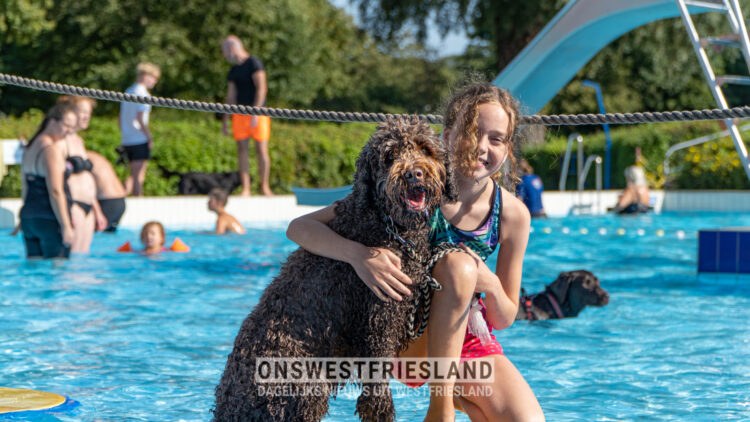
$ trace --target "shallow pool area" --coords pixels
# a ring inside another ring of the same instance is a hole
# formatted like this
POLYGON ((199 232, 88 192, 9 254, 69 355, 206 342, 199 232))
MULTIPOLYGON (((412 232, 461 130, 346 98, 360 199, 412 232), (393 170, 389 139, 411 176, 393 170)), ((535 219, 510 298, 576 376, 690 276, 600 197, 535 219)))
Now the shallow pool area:
MULTIPOLYGON (((239 326, 295 246, 284 237, 284 224, 249 229, 247 236, 219 237, 190 230, 167 231, 169 241, 176 235, 193 248, 189 254, 166 253, 152 258, 114 252, 125 240, 138 243, 136 231, 96 235, 91 254, 57 262, 25 261, 22 238, 5 237, 0 248, 0 386, 51 391, 74 399, 79 405, 60 412, 0 416, 18 420, 59 421, 98 420, 210 420, 213 394, 239 326)), ((561 272, 585 268, 598 276, 611 301, 605 308, 587 308, 575 319, 535 322, 517 321, 511 328, 496 333, 506 353, 534 389, 549 421, 704 420, 750 420, 750 276, 696 275, 697 229, 750 225, 750 214, 721 213, 669 214, 634 217, 591 216, 535 220, 524 265, 523 285, 529 293, 540 291, 561 272)), ((409 390, 393 382, 398 420, 421 421, 428 404, 427 389, 409 390)), ((328 421, 352 420, 357 393, 347 390, 331 403, 328 421)), ((457 420, 469 420, 461 413, 457 420)))

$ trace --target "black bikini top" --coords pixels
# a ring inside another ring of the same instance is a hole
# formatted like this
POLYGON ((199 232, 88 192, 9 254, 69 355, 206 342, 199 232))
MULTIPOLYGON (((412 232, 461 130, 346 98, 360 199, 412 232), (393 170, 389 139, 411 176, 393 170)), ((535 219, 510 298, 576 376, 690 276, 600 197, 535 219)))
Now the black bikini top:
POLYGON ((70 163, 68 167, 71 173, 74 174, 80 173, 86 171, 91 171, 93 167, 92 162, 89 160, 79 156, 72 156, 67 158, 67 162, 70 163))

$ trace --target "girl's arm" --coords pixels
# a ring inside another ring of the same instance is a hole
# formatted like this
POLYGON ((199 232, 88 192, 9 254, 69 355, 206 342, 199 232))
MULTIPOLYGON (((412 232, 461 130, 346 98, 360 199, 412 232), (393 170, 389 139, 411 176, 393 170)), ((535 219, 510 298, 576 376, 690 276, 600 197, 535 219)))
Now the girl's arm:
POLYGON ((409 295, 410 291, 405 284, 411 284, 410 278, 402 272, 400 258, 390 250, 383 248, 372 248, 351 240, 347 239, 333 231, 327 224, 336 216, 334 206, 330 206, 297 218, 289 224, 286 234, 288 238, 310 252, 314 254, 349 263, 364 282, 381 300, 387 301, 388 297, 398 300, 402 300, 402 295, 409 295))
POLYGON ((508 192, 503 191, 503 208, 500 238, 501 243, 496 266, 496 273, 492 272, 482 260, 466 246, 462 247, 475 257, 479 270, 476 291, 485 293, 485 304, 487 318, 494 328, 500 330, 511 326, 518 310, 523 260, 528 241, 531 217, 528 210, 523 203, 508 192))
POLYGON ((43 153, 46 172, 46 182, 52 209, 62 230, 63 243, 67 245, 71 244, 73 240, 73 229, 68 210, 69 210, 64 186, 65 159, 62 152, 55 146, 45 148, 43 153))

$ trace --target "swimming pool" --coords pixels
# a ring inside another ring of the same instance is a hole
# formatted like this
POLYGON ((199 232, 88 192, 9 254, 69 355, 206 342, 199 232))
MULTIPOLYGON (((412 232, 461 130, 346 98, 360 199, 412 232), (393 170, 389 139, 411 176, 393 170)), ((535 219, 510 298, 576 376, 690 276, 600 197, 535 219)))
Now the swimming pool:
MULTIPOLYGON (((96 236, 91 257, 75 257, 65 262, 26 262, 21 237, 5 238, 0 253, 0 386, 51 391, 71 397, 81 405, 65 412, 35 415, 32 420, 209 420, 214 390, 240 324, 294 245, 285 238, 283 225, 262 229, 250 229, 248 235, 223 238, 187 231, 168 231, 169 240, 176 234, 194 248, 190 254, 163 254, 153 259, 113 252, 124 240, 138 241, 135 231, 96 236)), ((750 420, 750 277, 696 275, 697 228, 750 225, 750 215, 722 214, 670 214, 629 218, 581 217, 535 221, 524 268, 524 287, 530 292, 539 291, 562 271, 584 268, 594 272, 612 297, 608 307, 585 309, 578 318, 560 321, 520 322, 497 334, 507 354, 530 383, 550 421, 608 420, 750 420)), ((394 391, 398 420, 421 421, 428 402, 425 393, 399 388, 394 391)), ((328 421, 352 420, 356 395, 347 391, 332 403, 328 421)))

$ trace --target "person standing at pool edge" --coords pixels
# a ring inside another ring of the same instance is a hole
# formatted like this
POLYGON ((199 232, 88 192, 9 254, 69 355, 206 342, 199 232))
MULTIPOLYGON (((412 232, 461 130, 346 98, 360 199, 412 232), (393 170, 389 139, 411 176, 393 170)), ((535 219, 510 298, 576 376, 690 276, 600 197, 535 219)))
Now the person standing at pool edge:
MULTIPOLYGON (((245 49, 241 41, 237 36, 229 35, 223 40, 221 45, 222 53, 226 60, 233 65, 228 74, 228 85, 226 97, 226 103, 262 107, 266 107, 267 85, 266 73, 260 59, 249 54, 245 49)), ((241 196, 250 196, 249 153, 249 139, 253 138, 258 162, 258 170, 260 178, 261 193, 266 196, 273 196, 269 183, 270 173, 270 159, 268 147, 271 121, 269 116, 253 116, 234 114, 231 117, 232 135, 236 142, 238 153, 238 164, 242 185, 241 196)), ((224 136, 228 136, 228 123, 230 116, 225 114, 223 117, 222 132, 224 136)))
POLYGON ((67 258, 70 253, 70 247, 74 240, 74 233, 69 211, 72 199, 67 184, 68 172, 66 168, 66 160, 64 142, 65 137, 75 132, 78 127, 78 116, 72 104, 57 104, 49 111, 37 132, 24 147, 21 169, 22 175, 22 197, 23 205, 19 213, 25 246, 28 258, 67 258))
POLYGON ((517 196, 522 200, 529 210, 532 217, 546 217, 542 201, 543 183, 539 176, 534 174, 534 169, 525 159, 521 159, 519 166, 522 172, 521 182, 517 188, 517 196))
MULTIPOLYGON (((451 203, 442 203, 431 219, 430 241, 434 244, 448 242, 459 245, 466 253, 451 253, 440 259, 434 267, 433 275, 443 288, 433 294, 428 324, 424 334, 412 343, 400 358, 445 358, 466 360, 480 357, 493 358, 492 395, 452 395, 454 382, 449 379, 430 390, 430 402, 425 421, 454 421, 456 407, 462 408, 472 420, 542 421, 544 415, 535 395, 518 370, 506 356, 493 335, 484 344, 478 337, 482 332, 467 330, 468 315, 476 293, 484 293, 484 299, 477 302, 489 330, 507 328, 514 322, 519 303, 522 266, 530 229, 530 215, 524 204, 498 183, 503 163, 509 159, 512 165, 505 179, 515 183, 515 151, 519 146, 518 132, 519 112, 515 101, 508 92, 488 83, 475 83, 454 94, 446 109, 443 137, 457 167, 458 201, 451 203), (495 273, 484 262, 500 246, 495 273)), ((414 283, 400 269, 400 258, 392 250, 362 245, 340 236, 327 225, 336 215, 335 204, 293 220, 287 230, 287 237, 312 253, 349 263, 368 287, 382 300, 410 300, 408 284, 414 283)), ((463 388, 487 385, 466 383, 463 388)))
MULTIPOLYGON (((147 160, 151 159, 151 150, 153 146, 153 137, 149 129, 149 116, 152 105, 123 102, 120 107, 119 124, 121 135, 121 143, 125 150, 126 155, 129 162, 130 174, 126 180, 125 185, 127 193, 136 196, 142 196, 147 164, 147 160)), ((154 88, 161 75, 159 67, 151 63, 144 62, 137 65, 137 81, 125 91, 125 93, 145 97, 150 96, 149 90, 154 88)))

